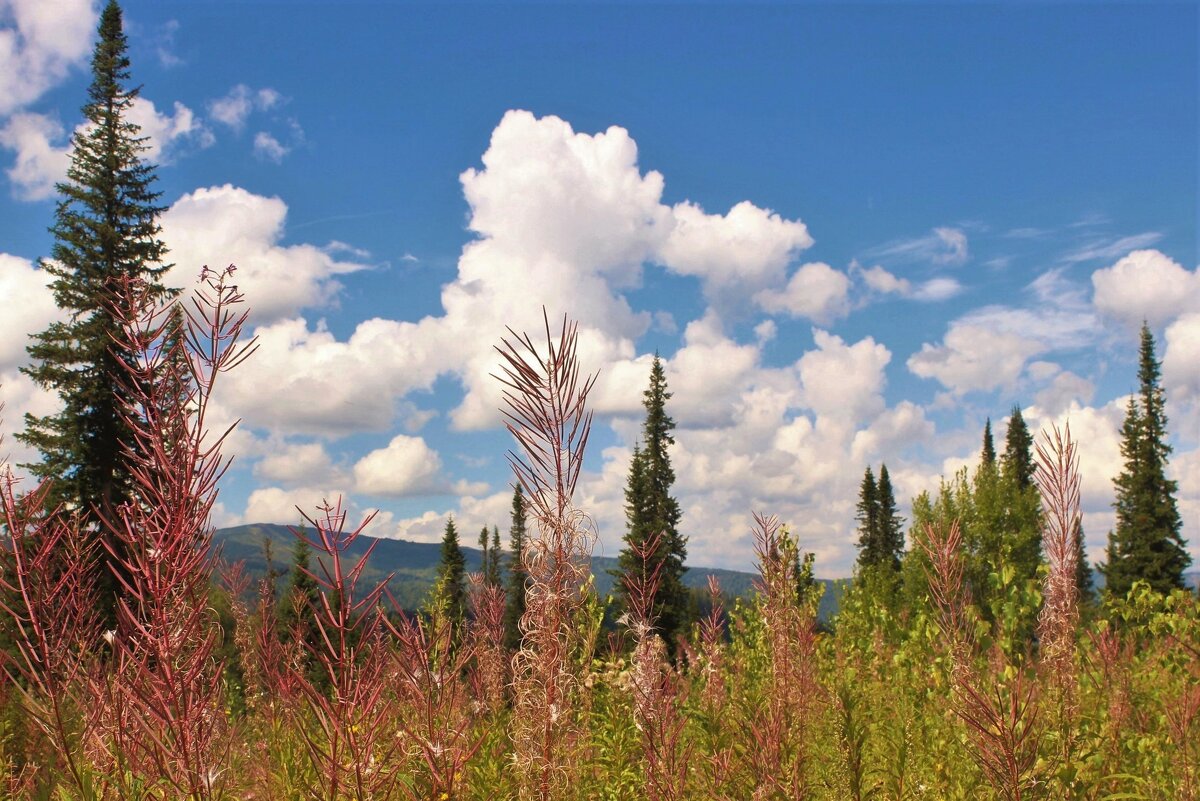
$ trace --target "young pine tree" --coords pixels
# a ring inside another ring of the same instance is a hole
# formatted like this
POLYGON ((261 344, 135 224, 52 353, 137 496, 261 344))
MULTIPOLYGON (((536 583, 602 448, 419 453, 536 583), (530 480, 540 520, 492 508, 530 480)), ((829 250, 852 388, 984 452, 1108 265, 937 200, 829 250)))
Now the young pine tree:
POLYGON ((466 579, 465 558, 460 546, 457 532, 452 516, 447 521, 441 547, 440 560, 437 571, 436 592, 445 612, 457 627, 464 620, 467 605, 466 596, 466 579))
POLYGON ((1181 534, 1182 523, 1175 499, 1178 484, 1166 477, 1166 467, 1171 448, 1167 441, 1165 395, 1159 384, 1160 365, 1156 358, 1154 339, 1147 325, 1142 324, 1139 361, 1139 391, 1136 399, 1131 397, 1122 429, 1121 453, 1125 467, 1114 480, 1115 492, 1116 528, 1109 535, 1106 564, 1103 569, 1106 580, 1106 592, 1123 597, 1137 580, 1147 581, 1154 590, 1164 593, 1184 586, 1183 575, 1190 562, 1181 534))
POLYGON ((505 637, 505 645, 511 651, 517 650, 521 643, 521 634, 518 623, 526 611, 526 583, 529 575, 525 569, 523 558, 526 536, 527 511, 522 485, 517 482, 513 494, 510 531, 509 582, 504 619, 505 637))
MULTIPOLYGON (((688 594, 682 580, 686 555, 686 539, 678 530, 681 514, 678 502, 670 495, 675 478, 667 448, 674 442, 671 432, 676 425, 666 411, 666 403, 670 398, 661 359, 656 355, 652 364, 649 387, 643 395, 646 417, 643 425, 641 449, 635 449, 626 490, 627 531, 624 540, 626 544, 618 556, 618 578, 658 570, 659 586, 651 608, 657 630, 673 653, 676 636, 687 624, 688 594), (658 547, 645 561, 635 551, 657 535, 658 547)), ((622 580, 617 587, 627 608, 627 589, 622 580)))
MULTIPOLYGON (((63 402, 60 412, 41 417, 26 415, 25 430, 17 438, 41 453, 41 461, 27 466, 36 476, 54 479, 48 506, 61 503, 80 514, 84 528, 102 537, 102 517, 134 497, 134 481, 122 448, 133 445, 132 433, 122 418, 122 407, 130 392, 122 386, 120 362, 130 358, 114 340, 119 327, 114 311, 122 281, 143 280, 153 297, 168 293, 161 283, 166 248, 159 238, 160 193, 154 190, 155 169, 141 160, 148 144, 129 115, 139 89, 129 85, 129 63, 121 11, 115 0, 110 0, 101 14, 88 101, 82 110, 87 123, 74 134, 66 180, 56 186, 61 198, 55 212, 51 258, 40 265, 50 275, 56 304, 68 314, 34 337, 28 349, 32 365, 21 369, 40 387, 56 391, 63 402)), ((124 556, 115 542, 116 558, 106 552, 97 568, 103 617, 109 626, 115 618, 115 596, 119 586, 112 569, 124 556)))

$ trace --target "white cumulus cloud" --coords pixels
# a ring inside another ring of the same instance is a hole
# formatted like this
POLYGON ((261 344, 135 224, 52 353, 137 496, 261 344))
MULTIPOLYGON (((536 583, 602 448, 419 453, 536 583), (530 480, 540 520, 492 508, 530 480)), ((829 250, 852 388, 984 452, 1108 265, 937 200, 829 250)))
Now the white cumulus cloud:
POLYGON ((203 265, 219 268, 231 263, 239 267, 235 278, 246 296, 253 320, 260 323, 283 319, 305 308, 322 307, 334 301, 341 287, 336 276, 367 269, 363 263, 339 260, 324 249, 308 244, 281 245, 288 207, 279 197, 266 197, 226 184, 196 190, 181 197, 162 217, 163 237, 170 249, 169 259, 177 265, 177 285, 189 285, 203 265))
POLYGON ((42 331, 52 322, 64 317, 55 304, 52 292, 48 286, 51 277, 28 260, 0 252, 0 297, 9 299, 4 315, 0 315, 0 372, 13 369, 27 362, 26 346, 30 343, 29 334, 42 331))
POLYGON ((91 49, 91 38, 96 27, 97 14, 95 0, 0 0, 0 116, 9 114, 30 104, 67 77, 71 69, 83 63, 91 49))
POLYGON ((356 489, 365 494, 398 497, 439 493, 447 488, 441 476, 442 463, 439 455, 419 437, 398 435, 384 448, 371 451, 354 465, 353 472, 356 489))
POLYGON ((824 263, 818 262, 801 265, 794 273, 783 290, 761 290, 755 298, 760 307, 768 313, 783 313, 793 317, 804 317, 821 324, 827 324, 849 312, 849 296, 850 280, 846 275, 824 263))
POLYGON ((1157 329, 1184 312, 1200 312, 1200 270, 1188 270, 1158 250, 1135 250, 1108 267, 1097 270, 1092 274, 1095 306, 1102 314, 1132 326, 1140 325, 1143 320, 1157 329))

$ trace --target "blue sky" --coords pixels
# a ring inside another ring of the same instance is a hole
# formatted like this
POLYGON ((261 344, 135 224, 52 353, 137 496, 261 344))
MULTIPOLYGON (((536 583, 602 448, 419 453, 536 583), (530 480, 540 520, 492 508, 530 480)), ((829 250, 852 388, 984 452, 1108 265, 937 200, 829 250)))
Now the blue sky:
MULTIPOLYGON (((621 493, 651 353, 664 355, 678 424, 675 459, 692 564, 748 567, 750 511, 776 512, 798 532, 825 576, 847 575, 853 563, 854 493, 866 465, 889 464, 902 504, 976 458, 986 416, 1002 436, 1009 408, 1020 403, 1034 427, 1069 420, 1083 444, 1085 523, 1090 553, 1099 557, 1108 527, 1123 399, 1134 386, 1136 326, 1147 318, 1160 342, 1186 533, 1200 562, 1200 276, 1197 266, 1199 19, 1196 5, 417 5, 393 3, 126 2, 124 6, 135 81, 145 88, 135 117, 152 139, 177 285, 188 285, 202 264, 238 263, 263 347, 219 397, 222 417, 243 420, 216 522, 291 522, 326 495, 345 494, 356 510, 383 509, 375 534, 434 540, 451 512, 466 531, 507 522, 508 487, 490 348, 509 326, 533 327, 543 305, 581 320, 588 369, 599 370, 596 429, 578 502, 596 519, 599 552, 615 554, 622 531, 621 493)), ((14 42, 0 64, 0 288, 27 301, 0 322, 0 391, 10 432, 24 411, 48 412, 55 401, 19 375, 25 337, 55 317, 35 261, 49 252, 55 181, 65 168, 67 133, 79 124, 97 8, 91 0, 0 0, 0 34, 14 42)), ((30 458, 8 437, 14 462, 30 458)))

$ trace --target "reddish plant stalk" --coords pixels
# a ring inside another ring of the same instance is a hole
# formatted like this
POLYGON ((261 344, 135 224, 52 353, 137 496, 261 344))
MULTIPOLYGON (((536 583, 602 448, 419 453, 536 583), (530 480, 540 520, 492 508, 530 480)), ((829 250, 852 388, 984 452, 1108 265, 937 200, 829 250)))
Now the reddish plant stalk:
POLYGON ((631 678, 636 726, 641 733, 645 781, 644 787, 645 797, 654 801, 676 801, 684 797, 687 772, 692 748, 683 739, 686 720, 679 706, 683 683, 677 671, 669 665, 665 643, 655 631, 653 604, 661 579, 661 563, 650 567, 661 542, 661 534, 656 534, 642 543, 631 545, 634 557, 642 562, 642 570, 623 576, 628 602, 625 621, 634 638, 631 678))
MULTIPOLYGON (((406 797, 413 801, 435 798, 459 798, 464 791, 465 767, 483 742, 483 732, 473 725, 488 702, 476 694, 477 703, 472 705, 470 688, 464 678, 471 664, 480 655, 474 649, 475 636, 469 636, 465 644, 459 644, 454 619, 437 609, 429 619, 404 617, 399 623, 385 621, 397 644, 392 654, 394 692, 400 701, 397 722, 401 753, 409 765, 415 764, 417 768, 408 770, 410 780, 400 786, 406 797)), ((493 626, 494 643, 503 643, 503 602, 493 626)), ((496 688, 503 701, 503 686, 501 682, 496 688)))
POLYGON ((470 673, 472 688, 481 711, 495 713, 504 706, 508 682, 509 659, 504 643, 505 592, 502 587, 487 584, 482 573, 474 573, 469 576, 469 604, 472 620, 468 639, 475 663, 470 673))
POLYGON ((212 437, 207 430, 207 412, 220 375, 246 361, 255 344, 237 344, 248 313, 238 309, 244 299, 231 281, 235 267, 219 272, 205 270, 190 307, 158 304, 144 282, 125 281, 112 308, 121 327, 123 351, 134 355, 121 363, 126 401, 122 413, 134 439, 123 444, 124 457, 135 483, 134 498, 104 520, 111 537, 104 542, 113 560, 121 592, 117 608, 117 629, 113 636, 113 675, 100 677, 94 691, 113 702, 110 729, 132 724, 137 736, 125 738, 112 758, 152 781, 166 783, 180 798, 209 799, 225 795, 232 739, 224 713, 221 663, 214 654, 222 632, 208 602, 214 566, 209 515, 217 494, 217 485, 230 463, 220 450, 231 429, 212 437))
POLYGON ((51 484, 46 480, 25 496, 17 496, 17 481, 7 464, 0 471, 0 524, 6 536, 7 569, 0 572, 0 610, 9 616, 15 653, 1 652, 10 687, 15 688, 27 716, 52 744, 76 790, 84 789, 86 768, 80 761, 80 747, 88 738, 88 717, 79 712, 87 707, 82 692, 94 653, 104 645, 95 603, 95 580, 96 550, 80 534, 76 519, 59 509, 46 513, 44 503, 51 484))
POLYGON ((293 725, 301 735, 318 779, 316 785, 306 789, 311 797, 331 801, 349 798, 359 801, 385 797, 394 790, 398 777, 394 756, 397 746, 394 727, 397 700, 389 688, 390 650, 384 636, 384 616, 380 605, 387 579, 359 594, 359 584, 376 540, 351 567, 343 556, 375 515, 371 514, 353 530, 345 530, 346 514, 339 501, 322 506, 318 517, 305 516, 306 529, 292 531, 316 552, 319 571, 307 571, 320 587, 319 600, 309 611, 316 623, 318 641, 312 652, 327 689, 308 675, 303 665, 295 661, 280 667, 288 674, 272 681, 285 681, 299 689, 299 702, 289 708, 293 725))
POLYGON ((977 657, 975 643, 968 626, 963 578, 964 561, 959 521, 954 521, 948 530, 927 523, 920 543, 929 560, 927 576, 932 597, 938 612, 938 622, 947 640, 951 659, 951 678, 955 714, 966 724, 973 758, 999 795, 1007 801, 1027 799, 1040 782, 1034 774, 1038 748, 1036 685, 1018 668, 1013 679, 1007 683, 997 679, 1005 673, 1002 655, 997 648, 993 657, 998 661, 992 678, 981 677, 975 666, 977 657))
POLYGON ((1043 604, 1038 623, 1040 668, 1046 686, 1053 689, 1059 741, 1058 756, 1063 765, 1073 762, 1074 743, 1078 713, 1078 691, 1075 670, 1075 647, 1079 617, 1077 575, 1080 522, 1080 479, 1078 453, 1068 425, 1064 431, 1043 432, 1042 440, 1037 447, 1037 466, 1034 479, 1042 497, 1042 549, 1049 567, 1044 583, 1043 604))
POLYGON ((514 333, 497 348, 504 362, 498 379, 504 386, 506 427, 517 441, 520 453, 509 451, 509 461, 529 500, 538 533, 527 544, 523 558, 528 575, 526 611, 521 619, 522 644, 513 660, 513 742, 521 798, 555 799, 570 786, 572 746, 578 735, 575 704, 580 682, 573 666, 573 652, 580 644, 576 618, 584 601, 580 589, 587 577, 592 540, 587 517, 573 506, 572 497, 579 476, 591 422, 585 401, 595 378, 581 379, 577 356, 577 325, 564 320, 557 342, 550 332, 548 316, 544 315, 547 344, 544 355, 527 336, 514 333))
POLYGON ((760 574, 755 586, 761 597, 763 620, 766 627, 770 661, 766 702, 750 720, 748 729, 752 752, 749 759, 761 797, 805 798, 808 794, 805 774, 813 704, 819 689, 815 671, 815 623, 810 610, 797 595, 796 583, 797 547, 793 539, 782 531, 777 518, 755 513, 753 533, 760 574))
POLYGON ((723 678, 725 625, 723 599, 719 580, 715 574, 707 577, 707 584, 710 600, 710 612, 700 621, 699 634, 701 669, 703 673, 703 706, 707 715, 715 718, 723 708, 727 699, 727 693, 723 678))

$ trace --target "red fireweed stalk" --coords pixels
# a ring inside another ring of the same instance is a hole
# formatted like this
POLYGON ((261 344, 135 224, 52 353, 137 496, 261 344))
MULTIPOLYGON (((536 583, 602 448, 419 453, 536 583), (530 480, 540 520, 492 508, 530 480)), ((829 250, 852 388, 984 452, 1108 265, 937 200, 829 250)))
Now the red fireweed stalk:
POLYGON ((305 514, 306 528, 292 532, 307 541, 317 557, 318 571, 307 571, 320 587, 317 604, 307 612, 315 619, 319 642, 312 649, 321 681, 310 677, 302 664, 295 661, 280 667, 288 673, 287 680, 299 689, 299 702, 290 706, 293 727, 300 733, 316 775, 316 784, 305 789, 310 798, 338 801, 347 798, 357 801, 389 797, 397 783, 395 720, 397 715, 395 694, 389 689, 390 649, 386 640, 381 600, 389 577, 360 593, 359 584, 377 540, 349 567, 343 556, 373 518, 374 513, 352 530, 346 530, 346 514, 339 501, 323 505, 317 518, 305 514))
POLYGON ((756 582, 768 643, 770 662, 766 702, 751 719, 748 730, 752 752, 747 756, 757 785, 755 798, 777 798, 800 799, 808 796, 805 767, 807 762, 812 710, 818 690, 815 660, 815 621, 809 608, 798 595, 796 586, 797 544, 781 527, 777 518, 755 513, 753 534, 760 575, 756 582))
POLYGON ((1039 619, 1040 660, 1057 682, 1071 681, 1074 675, 1073 657, 1078 616, 1078 592, 1076 584, 1078 523, 1080 519, 1080 479, 1077 447, 1071 438, 1069 424, 1064 432, 1055 427, 1053 433, 1043 432, 1043 441, 1037 444, 1037 464, 1034 480, 1041 494, 1043 515, 1042 546, 1049 568, 1044 585, 1044 600, 1039 619))
POLYGON ((500 710, 505 702, 508 680, 509 658, 504 646, 504 633, 505 593, 503 588, 488 584, 482 573, 473 573, 468 576, 469 584, 469 606, 472 617, 468 639, 475 663, 469 674, 473 692, 481 711, 494 713, 500 710))
POLYGON ((1077 448, 1071 437, 1069 424, 1064 431, 1043 432, 1042 441, 1037 446, 1037 466, 1034 479, 1042 497, 1042 549, 1049 567, 1044 583, 1043 604, 1038 623, 1040 666, 1044 684, 1053 689, 1058 741, 1058 756, 1063 765, 1069 765, 1072 760, 1078 705, 1078 696, 1075 669, 1075 644, 1079 615, 1076 578, 1080 513, 1080 478, 1077 448))
POLYGON ((630 545, 635 558, 641 561, 642 569, 622 577, 628 597, 628 610, 623 619, 635 639, 631 661, 630 681, 634 704, 635 723, 641 734, 645 778, 644 795, 651 801, 676 801, 683 798, 692 748, 683 738, 686 720, 680 709, 680 694, 684 685, 677 671, 668 663, 665 643, 655 630, 655 618, 652 611, 661 578, 661 563, 650 569, 649 565, 661 542, 661 534, 656 534, 642 543, 630 545))
MULTIPOLYGON (((955 715, 966 725, 972 757, 1000 797, 1009 801, 1028 799, 1040 783, 1034 773, 1038 749, 1037 715, 1037 685, 1018 668, 1013 669, 1013 679, 1001 681, 1008 665, 997 664, 991 677, 983 678, 976 669, 976 646, 968 624, 966 592, 963 583, 964 560, 960 527, 956 519, 947 530, 927 523, 920 544, 929 559, 927 575, 931 595, 938 613, 938 623, 947 640, 951 664, 951 681, 955 715)), ((1004 657, 996 648, 992 657, 1001 663, 1004 657)))
POLYGON ((965 563, 960 524, 955 520, 947 530, 929 523, 925 524, 923 537, 918 540, 930 563, 925 569, 930 594, 937 612, 937 623, 948 641, 954 674, 967 667, 973 657, 974 642, 966 616, 968 601, 964 584, 965 563))
MULTIPOLYGON (((465 767, 483 742, 484 730, 473 725, 491 701, 487 699, 472 703, 471 689, 464 677, 479 654, 474 649, 477 639, 472 631, 462 643, 455 622, 443 607, 434 609, 429 617, 403 617, 399 623, 385 621, 397 644, 392 651, 392 686, 399 702, 397 722, 399 750, 405 761, 407 774, 400 784, 404 796, 412 801, 443 798, 459 798, 464 791, 465 767)), ((494 643, 502 643, 502 601, 500 613, 492 612, 494 643)), ((496 680, 494 688, 503 702, 503 682, 496 680)))
POLYGON ((710 599, 710 611, 699 623, 699 638, 701 667, 703 682, 702 706, 709 717, 716 717, 723 708, 727 697, 727 693, 722 674, 724 662, 724 643, 725 631, 723 598, 719 580, 716 575, 710 574, 707 579, 707 586, 710 599))
POLYGON ((572 658, 580 636, 575 620, 584 603, 581 588, 587 578, 592 539, 588 518, 573 506, 572 497, 581 468, 592 417, 585 402, 596 376, 581 378, 577 355, 577 324, 565 320, 557 340, 551 335, 548 316, 544 313, 547 346, 543 354, 527 336, 510 330, 514 341, 503 340, 497 350, 504 361, 498 379, 504 386, 506 427, 517 441, 519 452, 509 451, 509 461, 527 496, 538 533, 527 542, 523 558, 528 577, 526 610, 519 623, 523 643, 513 659, 513 741, 520 798, 548 800, 564 795, 572 779, 572 752, 579 733, 575 706, 580 685, 572 658))
POLYGON ((253 353, 256 344, 238 342, 249 312, 239 309, 244 298, 232 282, 234 266, 216 273, 205 268, 190 306, 158 304, 142 281, 124 281, 111 308, 121 327, 117 337, 133 357, 120 363, 126 399, 122 412, 133 439, 121 445, 135 484, 134 499, 104 518, 109 537, 105 540, 120 587, 110 672, 92 677, 95 696, 108 700, 108 730, 120 732, 112 743, 111 764, 124 766, 170 798, 211 799, 225 797, 228 790, 231 737, 223 706, 223 666, 215 653, 222 634, 208 598, 215 564, 209 515, 217 496, 217 484, 231 463, 220 450, 232 427, 215 436, 207 430, 207 413, 220 375, 237 367, 253 353))
POLYGON ((17 480, 7 465, 0 466, 0 526, 4 532, 7 566, 0 574, 0 610, 9 616, 15 652, 0 652, 10 687, 14 688, 30 721, 49 739, 62 763, 64 774, 79 792, 85 790, 87 767, 81 762, 80 747, 88 738, 89 717, 80 711, 86 709, 84 689, 93 654, 104 645, 95 600, 96 548, 80 535, 76 519, 59 509, 45 512, 45 498, 51 486, 47 480, 22 497, 16 493, 17 480))

